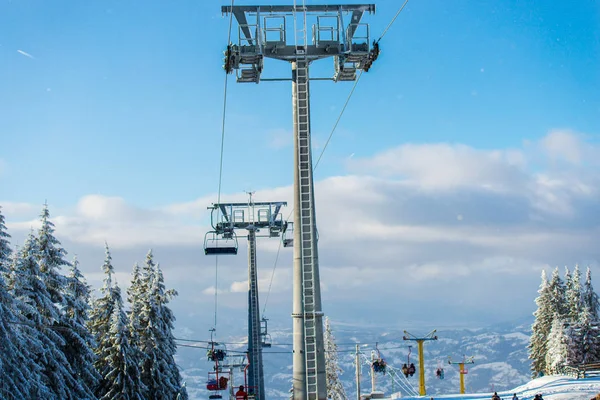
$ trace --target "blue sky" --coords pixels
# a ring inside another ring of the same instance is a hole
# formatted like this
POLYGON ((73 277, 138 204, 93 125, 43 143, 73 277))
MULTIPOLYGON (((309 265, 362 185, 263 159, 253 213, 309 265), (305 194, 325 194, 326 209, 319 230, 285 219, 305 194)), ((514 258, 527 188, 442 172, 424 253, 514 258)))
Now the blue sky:
MULTIPOLYGON (((523 291, 496 318, 518 317, 530 313, 542 267, 580 263, 597 267, 600 256, 592 240, 600 231, 598 200, 600 111, 600 5, 595 1, 411 1, 381 42, 382 54, 368 74, 364 74, 316 174, 325 297, 344 319, 345 288, 368 290, 365 282, 385 286, 387 274, 397 274, 402 281, 385 288, 392 298, 400 287, 407 294, 431 291, 431 305, 452 291, 470 289, 477 305, 465 311, 463 299, 450 306, 467 320, 491 318, 486 299, 491 272, 498 290, 514 287, 523 291), (354 253, 367 243, 373 258, 354 253), (335 268, 344 268, 343 280, 335 268)), ((229 1, 51 1, 0 1, 0 203, 14 237, 22 239, 44 200, 48 201, 67 249, 84 257, 90 272, 100 270, 104 239, 123 257, 122 275, 153 246, 173 268, 171 278, 186 300, 193 296, 184 289, 191 266, 209 268, 212 262, 198 257, 206 222, 205 207, 217 198, 224 74, 221 66, 229 19, 221 17, 220 7, 229 1)), ((292 171, 290 83, 237 84, 229 78, 223 182, 224 199, 243 199, 243 190, 258 190, 257 200, 289 200, 292 171)), ((316 160, 353 84, 315 81, 312 85, 312 126, 316 160)), ((375 38, 383 31, 400 5, 400 1, 377 1, 377 15, 365 16, 375 38)), ((244 256, 226 263, 231 308, 244 285, 244 256)), ((264 77, 281 77, 290 72, 284 62, 267 61, 264 77)), ((314 77, 332 74, 332 59, 314 64, 314 77)), ((272 264, 276 245, 269 244, 264 251, 265 264, 272 264)), ((420 318, 423 307, 402 311, 407 318, 420 318)), ((282 299, 286 298, 286 270, 279 275, 282 299)), ((200 296, 196 301, 208 304, 212 298, 200 296)), ((367 315, 371 303, 358 306, 367 315)), ((193 282, 208 290, 209 282, 193 282)))
MULTIPOLYGON (((4 115, 0 124, 5 140, 1 156, 5 166, 3 199, 39 203, 46 199, 63 206, 85 193, 118 195, 141 205, 154 206, 191 198, 216 191, 223 92, 222 51, 226 43, 228 20, 219 13, 221 3, 152 1, 143 4, 119 1, 87 2, 2 1, 1 7, 0 50, 0 105, 4 115), (18 49, 34 56, 35 60, 18 53, 18 49)), ((411 1, 382 42, 382 56, 360 84, 323 162, 321 176, 344 172, 343 159, 351 154, 367 156, 400 143, 459 142, 482 148, 519 147, 524 139, 537 139, 554 127, 592 133, 599 132, 600 94, 600 9, 596 2, 486 1, 477 2, 411 1)), ((237 84, 231 79, 226 136, 224 189, 231 191, 285 184, 291 180, 290 150, 269 146, 270 134, 290 132, 289 83, 237 84)), ((317 83, 313 84, 313 129, 316 143, 324 143, 352 84, 317 83)), ((396 1, 379 1, 377 15, 366 17, 374 34, 382 32, 399 5, 396 1)), ((269 62, 264 76, 275 76, 287 68, 269 62)), ((332 61, 327 59, 314 68, 330 72, 332 61)))

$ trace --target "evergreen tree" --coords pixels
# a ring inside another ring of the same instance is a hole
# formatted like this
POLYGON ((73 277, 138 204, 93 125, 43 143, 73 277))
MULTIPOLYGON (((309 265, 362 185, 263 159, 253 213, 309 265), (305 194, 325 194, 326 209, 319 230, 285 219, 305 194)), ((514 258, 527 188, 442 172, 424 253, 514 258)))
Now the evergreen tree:
POLYGON ((70 266, 70 263, 65 259, 67 252, 59 245, 61 245, 54 235, 54 225, 50 220, 49 212, 47 204, 45 204, 40 215, 41 225, 36 239, 37 255, 37 259, 42 278, 53 303, 63 307, 63 291, 67 284, 66 278, 60 271, 63 266, 70 266))
POLYGON ((78 267, 79 264, 76 257, 71 264, 71 272, 67 279, 67 286, 64 294, 65 310, 65 325, 68 329, 63 330, 63 334, 66 344, 64 350, 66 356, 77 378, 85 389, 89 398, 94 398, 93 394, 100 377, 94 366, 96 356, 93 351, 95 344, 93 337, 87 327, 89 307, 90 289, 85 280, 78 267))
POLYGON ((566 294, 565 293, 567 308, 567 319, 573 323, 576 324, 582 313, 582 308, 583 308, 580 278, 580 270, 577 264, 573 270, 573 274, 570 275, 567 267, 565 276, 566 294))
POLYGON ((182 384, 180 374, 174 358, 177 349, 172 331, 174 327, 175 318, 171 310, 167 305, 172 298, 177 294, 174 290, 165 290, 163 275, 159 265, 154 263, 152 251, 148 252, 142 274, 142 286, 149 288, 145 296, 140 312, 138 336, 141 352, 145 354, 141 370, 142 381, 147 388, 146 398, 153 400, 176 398, 184 388, 182 384))
POLYGON ((3 215, 0 208, 0 345, 0 398, 13 399, 29 398, 35 394, 35 385, 40 383, 39 368, 29 360, 29 356, 26 352, 26 342, 19 332, 18 317, 15 312, 17 308, 17 301, 9 292, 4 278, 7 274, 10 267, 10 256, 12 251, 8 240, 11 236, 7 233, 3 215))
POLYGON ((100 391, 104 393, 100 400, 144 400, 144 391, 140 377, 140 373, 136 361, 132 356, 133 350, 129 342, 129 336, 127 330, 127 321, 123 306, 120 289, 115 285, 115 302, 113 305, 113 312, 111 316, 108 340, 111 345, 104 348, 101 356, 106 362, 106 367, 102 382, 103 386, 100 391))
POLYGON ((548 339, 546 358, 546 374, 559 374, 563 372, 563 367, 567 365, 568 361, 568 345, 569 341, 565 331, 565 325, 562 319, 558 313, 555 313, 550 333, 548 339))
POLYGON ((131 346, 131 353, 130 357, 134 360, 137 365, 141 367, 143 365, 146 355, 141 351, 140 334, 141 329, 140 316, 144 301, 144 296, 147 290, 142 279, 141 271, 138 263, 135 263, 133 268, 131 284, 129 288, 127 289, 128 299, 131 309, 128 313, 128 329, 129 339, 131 346))
POLYGON ((599 319, 599 313, 600 305, 599 298, 592 285, 591 270, 589 266, 588 266, 586 274, 586 280, 582 292, 583 301, 584 307, 588 307, 592 319, 598 321, 599 319))
POLYGON ((600 361, 600 322, 594 318, 588 307, 584 307, 580 321, 578 325, 578 334, 579 338, 577 342, 579 346, 578 352, 580 356, 579 363, 587 364, 590 363, 595 363, 600 361))
POLYGON ((324 346, 326 363, 326 365, 327 398, 334 400, 345 400, 347 397, 339 376, 343 371, 340 367, 338 362, 337 345, 335 341, 335 337, 332 332, 329 318, 325 318, 324 346))
POLYGON ((533 378, 546 371, 546 364, 547 342, 552 325, 553 314, 551 293, 545 270, 542 270, 541 279, 542 280, 538 291, 539 295, 535 301, 538 308, 534 313, 535 319, 532 328, 532 334, 530 338, 530 343, 528 347, 529 351, 529 357, 532 361, 531 369, 533 378))
POLYGON ((558 317, 565 318, 567 315, 568 311, 566 303, 566 289, 565 285, 561 279, 559 269, 560 268, 556 267, 552 274, 549 284, 550 296, 552 307, 552 311, 560 316, 558 317))
POLYGON ((60 324, 63 318, 59 309, 52 300, 51 295, 45 284, 44 277, 38 263, 40 257, 37 246, 37 240, 30 234, 16 260, 11 271, 13 296, 19 300, 20 312, 24 317, 22 324, 24 336, 28 338, 27 348, 30 353, 32 361, 41 368, 41 383, 35 387, 40 391, 32 398, 57 399, 89 399, 85 390, 78 382, 62 349, 65 347, 65 341, 60 333, 66 329, 60 324))
POLYGON ((5 223, 5 218, 2 213, 2 209, 0 205, 0 277, 6 276, 9 268, 10 263, 10 259, 12 252, 9 241, 10 237, 7 231, 5 223))
POLYGON ((111 384, 104 379, 110 370, 110 366, 106 357, 112 344, 109 331, 112 316, 115 308, 119 302, 122 302, 120 289, 113 282, 114 269, 108 244, 105 244, 105 259, 102 268, 105 275, 103 287, 100 290, 100 297, 93 302, 88 325, 94 341, 95 345, 94 351, 96 358, 94 365, 101 378, 97 386, 95 393, 98 398, 102 398, 106 393, 111 384))

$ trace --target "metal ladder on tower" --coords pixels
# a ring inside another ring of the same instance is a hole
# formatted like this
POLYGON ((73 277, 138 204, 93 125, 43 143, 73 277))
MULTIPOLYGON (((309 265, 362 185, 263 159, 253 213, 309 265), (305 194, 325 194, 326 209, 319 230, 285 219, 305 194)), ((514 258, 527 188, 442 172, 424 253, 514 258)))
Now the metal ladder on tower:
POLYGON ((306 399, 311 400, 318 400, 318 377, 316 329, 315 293, 314 289, 315 281, 313 257, 314 231, 314 212, 311 199, 312 183, 309 131, 309 80, 308 71, 309 61, 306 56, 308 43, 307 37, 306 10, 303 1, 302 10, 302 22, 298 28, 296 18, 296 12, 294 12, 296 48, 296 90, 298 138, 300 189, 300 234, 302 245, 301 249, 303 310, 306 383, 306 399))
POLYGON ((251 287, 249 300, 251 312, 249 318, 251 318, 251 343, 250 366, 252 387, 248 389, 256 394, 260 400, 262 395, 260 381, 260 370, 262 363, 261 357, 262 351, 260 337, 260 326, 258 296, 256 260, 256 233, 254 228, 248 230, 248 247, 250 262, 250 274, 249 278, 251 287))

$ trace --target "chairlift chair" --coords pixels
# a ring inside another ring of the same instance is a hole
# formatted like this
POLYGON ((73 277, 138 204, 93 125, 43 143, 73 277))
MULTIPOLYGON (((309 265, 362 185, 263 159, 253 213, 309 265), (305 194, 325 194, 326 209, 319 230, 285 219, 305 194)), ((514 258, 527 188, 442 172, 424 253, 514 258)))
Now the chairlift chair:
POLYGON ((236 234, 233 231, 220 233, 216 231, 208 231, 205 236, 204 247, 205 255, 236 255, 238 251, 238 243, 236 234))
POLYGON ((260 331, 261 341, 261 346, 264 348, 271 348, 272 346, 271 341, 272 343, 271 336, 268 332, 267 321, 269 321, 265 318, 261 318, 261 327, 260 331))
POLYGON ((281 237, 282 237, 283 248, 284 247, 292 247, 293 245, 293 239, 294 235, 293 222, 284 222, 282 233, 281 237))
POLYGON ((215 342, 210 342, 207 351, 207 357, 209 361, 223 361, 227 355, 227 351, 225 345, 221 343, 215 342))

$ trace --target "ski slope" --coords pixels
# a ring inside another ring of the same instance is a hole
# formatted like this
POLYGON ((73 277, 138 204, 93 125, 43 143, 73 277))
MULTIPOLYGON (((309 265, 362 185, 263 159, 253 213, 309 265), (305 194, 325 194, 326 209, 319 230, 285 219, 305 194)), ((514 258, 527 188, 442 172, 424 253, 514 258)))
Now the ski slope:
MULTIPOLYGON (((588 400, 600 392, 600 378, 577 379, 566 376, 549 376, 536 379, 526 384, 509 391, 498 392, 498 395, 504 400, 511 400, 515 392, 520 400, 532 400, 535 395, 539 393, 543 395, 544 400, 588 400)), ((438 395, 432 397, 436 400, 441 399, 490 400, 493 392, 479 394, 449 395, 442 396, 438 395)), ((423 397, 402 397, 402 399, 425 399, 429 400, 431 396, 423 397)))

